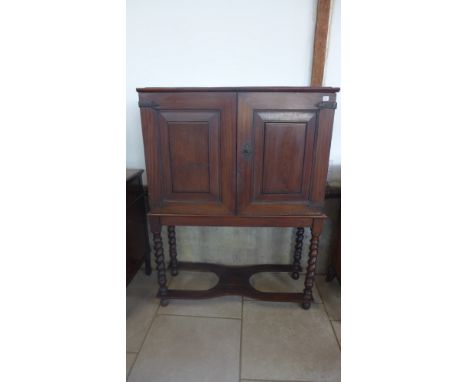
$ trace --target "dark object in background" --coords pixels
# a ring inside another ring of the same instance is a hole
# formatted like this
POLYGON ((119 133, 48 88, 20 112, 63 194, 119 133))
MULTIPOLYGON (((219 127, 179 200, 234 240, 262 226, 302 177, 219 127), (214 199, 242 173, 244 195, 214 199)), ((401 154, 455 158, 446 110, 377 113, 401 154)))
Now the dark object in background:
POLYGON ((148 232, 146 216, 146 212, 145 196, 141 176, 144 170, 131 170, 127 169, 126 172, 126 283, 127 287, 145 260, 145 270, 147 275, 151 274, 150 252, 148 232))
MULTIPOLYGON (((332 238, 332 245, 331 252, 330 263, 328 267, 326 281, 332 281, 336 277, 341 284, 341 206, 338 212, 338 219, 335 226, 333 227, 332 238)), ((331 187, 327 186, 325 199, 341 199, 341 188, 335 187, 331 187)))
POLYGON ((327 281, 330 281, 336 276, 339 282, 341 283, 341 210, 340 212, 340 220, 338 224, 337 231, 337 235, 336 246, 333 251, 331 255, 331 263, 329 267, 329 271, 327 275, 327 281))

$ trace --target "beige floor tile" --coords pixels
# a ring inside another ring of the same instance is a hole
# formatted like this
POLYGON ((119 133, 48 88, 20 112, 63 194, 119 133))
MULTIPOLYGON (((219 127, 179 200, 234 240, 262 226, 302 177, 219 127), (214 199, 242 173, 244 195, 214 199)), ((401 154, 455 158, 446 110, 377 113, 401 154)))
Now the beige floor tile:
POLYGON ((307 381, 322 382, 335 382, 340 380, 340 350, 326 313, 323 304, 314 304, 309 310, 305 310, 292 303, 278 303, 245 301, 243 311, 242 342, 242 378, 247 379, 307 381))
POLYGON ((316 284, 327 312, 330 320, 341 321, 341 287, 339 283, 336 278, 330 282, 325 281, 325 276, 321 275, 316 277, 316 284))
POLYGON ((341 347, 341 322, 339 321, 331 321, 332 325, 339 343, 341 347))
POLYGON ((151 328, 143 346, 129 376, 129 382, 214 382, 239 382, 239 361, 241 321, 232 319, 158 315, 151 328))
MULTIPOLYGON (((303 273, 298 280, 292 279, 289 273, 279 272, 261 272, 263 273, 258 273, 252 276, 250 280, 251 285, 260 291, 267 292, 303 292, 305 276, 303 273)), ((321 303, 321 299, 319 293, 317 292, 316 285, 313 286, 313 293, 314 299, 316 303, 321 303)), ((249 298, 244 298, 247 300, 252 300, 249 298)))
POLYGON ((141 269, 126 289, 126 349, 130 352, 138 352, 143 342, 145 336, 151 324, 159 305, 159 301, 156 297, 158 286, 156 279, 156 275, 154 273, 150 276, 145 275, 141 269))
MULTIPOLYGON (((228 296, 202 300, 170 300, 169 305, 165 307, 160 307, 158 314, 188 315, 193 316, 236 318, 241 318, 242 304, 242 298, 238 296, 228 296)), ((218 280, 217 276, 211 273, 203 272, 193 272, 183 271, 171 279, 170 288, 177 289, 192 289, 199 290, 208 289, 215 285, 218 280)))
POLYGON ((126 355, 126 372, 127 378, 129 373, 129 372, 134 363, 135 360, 137 356, 137 353, 131 353, 127 352, 126 355))

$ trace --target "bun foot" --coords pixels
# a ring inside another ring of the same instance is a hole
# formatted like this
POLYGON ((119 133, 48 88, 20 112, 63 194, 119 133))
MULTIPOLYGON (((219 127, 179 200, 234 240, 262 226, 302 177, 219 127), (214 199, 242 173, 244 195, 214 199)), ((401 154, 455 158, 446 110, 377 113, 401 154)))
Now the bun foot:
POLYGON ((173 276, 177 276, 178 274, 178 270, 171 269, 171 275, 173 276))
POLYGON ((163 299, 160 301, 160 305, 164 307, 168 305, 169 304, 169 300, 167 299, 163 299))
POLYGON ((309 301, 305 301, 302 303, 302 307, 304 310, 308 310, 311 306, 311 302, 309 301))
POLYGON ((298 280, 300 275, 299 274, 298 272, 293 272, 291 275, 291 276, 294 280, 298 280))

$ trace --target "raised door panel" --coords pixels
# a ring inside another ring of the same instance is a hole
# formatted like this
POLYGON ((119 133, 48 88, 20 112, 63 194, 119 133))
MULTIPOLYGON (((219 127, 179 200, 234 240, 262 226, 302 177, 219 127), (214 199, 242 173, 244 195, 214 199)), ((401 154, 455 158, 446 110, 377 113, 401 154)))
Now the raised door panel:
POLYGON ((202 200, 219 200, 220 192, 219 174, 220 170, 219 149, 219 113, 202 111, 180 112, 161 112, 159 118, 161 134, 162 165, 164 193, 169 200, 185 200, 189 199, 202 200))
POLYGON ((325 187, 332 123, 333 110, 321 109, 325 98, 327 106, 334 103, 335 96, 312 93, 301 94, 295 93, 239 93, 238 100, 238 209, 241 215, 312 215, 320 213, 323 202, 323 191, 325 187))
POLYGON ((235 213, 235 124, 236 98, 234 93, 163 93, 142 93, 140 99, 146 156, 151 212, 164 214, 227 215, 235 213))

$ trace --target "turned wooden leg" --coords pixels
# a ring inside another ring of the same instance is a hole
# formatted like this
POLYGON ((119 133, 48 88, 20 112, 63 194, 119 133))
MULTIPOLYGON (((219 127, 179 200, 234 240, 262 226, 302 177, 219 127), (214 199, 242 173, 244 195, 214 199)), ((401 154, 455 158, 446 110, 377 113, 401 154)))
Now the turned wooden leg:
POLYGON ((161 234, 161 225, 158 223, 152 223, 152 227, 154 242, 155 255, 156 261, 156 265, 159 287, 159 292, 160 302, 161 306, 167 306, 169 302, 167 298, 167 281, 165 271, 166 270, 165 265, 163 249, 161 234))
POLYGON ((301 270, 301 264, 300 266, 301 261, 303 242, 304 232, 304 228, 302 227, 297 227, 296 236, 296 241, 294 253, 293 267, 293 271, 291 277, 296 280, 299 279, 299 273, 301 270))
POLYGON ((312 289, 314 283, 315 277, 315 272, 318 252, 319 240, 323 225, 323 219, 314 219, 313 224, 311 228, 311 239, 309 251, 309 255, 307 268, 306 273, 305 286, 303 294, 303 300, 302 307, 305 309, 309 309, 313 300, 312 289))
POLYGON ((177 256, 176 241, 175 226, 170 225, 168 228, 169 250, 170 258, 170 262, 169 266, 171 271, 171 275, 175 276, 179 273, 178 272, 177 266, 178 268, 177 256))

